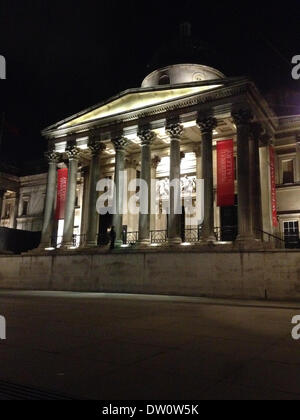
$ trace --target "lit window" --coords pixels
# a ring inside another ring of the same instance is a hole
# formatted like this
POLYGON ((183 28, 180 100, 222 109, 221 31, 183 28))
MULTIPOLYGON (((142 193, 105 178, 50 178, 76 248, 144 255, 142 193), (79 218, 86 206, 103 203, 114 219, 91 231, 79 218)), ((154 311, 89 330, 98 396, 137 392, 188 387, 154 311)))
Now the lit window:
POLYGON ((288 244, 298 244, 299 240, 299 222, 297 221, 286 221, 288 222, 284 222, 284 234, 285 242, 288 244))

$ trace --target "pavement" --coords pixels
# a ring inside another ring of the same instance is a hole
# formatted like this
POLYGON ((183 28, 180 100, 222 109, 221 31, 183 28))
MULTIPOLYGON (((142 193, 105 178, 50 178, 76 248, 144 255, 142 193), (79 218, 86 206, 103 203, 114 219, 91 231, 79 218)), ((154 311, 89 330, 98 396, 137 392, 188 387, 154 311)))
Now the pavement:
POLYGON ((300 313, 300 304, 289 302, 264 302, 160 296, 137 296, 125 295, 0 291, 0 315, 5 316, 7 324, 7 339, 0 342, 0 399, 63 399, 124 400, 266 400, 289 400, 300 399, 300 341, 294 341, 291 336, 292 318, 300 313))

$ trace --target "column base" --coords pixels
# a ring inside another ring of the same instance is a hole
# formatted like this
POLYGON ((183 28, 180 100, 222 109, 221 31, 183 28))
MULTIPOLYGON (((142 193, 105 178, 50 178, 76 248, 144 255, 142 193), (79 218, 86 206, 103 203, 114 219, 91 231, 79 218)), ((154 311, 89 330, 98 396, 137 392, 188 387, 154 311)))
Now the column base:
POLYGON ((242 249, 245 250, 245 249, 250 250, 262 250, 266 248, 265 245, 265 243, 260 240, 256 239, 253 237, 243 237, 241 236, 237 238, 234 244, 234 248, 242 249))
POLYGON ((137 240, 136 247, 139 248, 146 248, 150 246, 151 244, 151 240, 149 239, 143 239, 138 241, 137 240))
POLYGON ((61 247, 58 249, 63 250, 71 250, 78 249, 74 247, 74 243, 72 242, 65 242, 67 243, 62 243, 61 247))
POLYGON ((213 235, 209 235, 211 236, 203 237, 200 242, 206 244, 215 244, 216 242, 216 237, 213 235))
POLYGON ((180 245, 182 244, 182 240, 181 237, 177 237, 173 238, 169 238, 168 241, 168 245, 171 246, 175 246, 180 245))
POLYGON ((95 241, 89 241, 87 242, 82 246, 79 248, 97 248, 98 246, 97 242, 95 241))
POLYGON ((115 243, 115 248, 117 248, 117 249, 122 247, 124 244, 122 240, 116 240, 115 243))

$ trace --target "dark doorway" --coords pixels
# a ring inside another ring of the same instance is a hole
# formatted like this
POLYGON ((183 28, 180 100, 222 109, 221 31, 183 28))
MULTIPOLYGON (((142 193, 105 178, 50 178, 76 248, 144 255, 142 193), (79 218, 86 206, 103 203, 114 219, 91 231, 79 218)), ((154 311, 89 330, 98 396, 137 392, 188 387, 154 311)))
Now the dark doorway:
POLYGON ((221 233, 220 237, 222 242, 228 242, 235 241, 237 236, 238 224, 238 199, 236 195, 235 198, 235 205, 230 207, 221 207, 221 233))
POLYGON ((186 238, 185 225, 186 227, 185 222, 185 207, 182 207, 181 224, 181 238, 183 243, 186 242, 186 238))
POLYGON ((108 245, 110 241, 108 233, 108 229, 110 229, 112 225, 112 222, 113 218, 112 214, 107 213, 106 215, 100 215, 99 218, 99 229, 98 242, 98 246, 108 245))

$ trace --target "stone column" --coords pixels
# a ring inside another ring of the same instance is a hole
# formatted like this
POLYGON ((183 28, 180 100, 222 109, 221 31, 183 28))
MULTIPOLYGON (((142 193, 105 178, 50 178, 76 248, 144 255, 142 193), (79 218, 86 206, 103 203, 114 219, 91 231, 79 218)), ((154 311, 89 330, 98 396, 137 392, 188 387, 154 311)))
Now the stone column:
MULTIPOLYGON (((125 169, 127 172, 127 176, 128 186, 132 183, 137 180, 137 167, 139 163, 137 160, 130 158, 126 159, 125 160, 125 169)), ((139 220, 138 215, 131 212, 129 208, 128 209, 128 214, 123 216, 123 225, 127 225, 128 227, 128 232, 138 232, 138 226, 139 220)), ((127 197, 127 204, 134 197, 136 197, 136 184, 135 187, 134 191, 125 191, 125 197, 127 197)))
POLYGON ((200 144, 196 144, 198 145, 194 148, 194 152, 196 157, 196 176, 198 180, 202 179, 202 145, 200 144))
POLYGON ((154 132, 148 129, 145 129, 140 131, 138 135, 141 141, 142 150, 141 153, 141 180, 144 181, 148 188, 146 189, 141 187, 140 192, 140 201, 139 224, 139 245, 150 245, 150 225, 151 203, 151 146, 156 137, 154 132))
POLYGON ((256 123, 252 124, 252 131, 250 136, 249 147, 249 163, 250 167, 249 171, 251 175, 250 178, 250 202, 251 212, 252 228, 255 238, 260 239, 262 238, 262 213, 261 192, 260 169, 260 161, 259 146, 260 138, 262 134, 262 128, 260 124, 256 123))
POLYGON ((125 154, 126 148, 129 143, 128 139, 123 137, 119 137, 112 140, 115 150, 116 154, 115 159, 115 184, 114 201, 115 213, 113 217, 113 226, 115 227, 116 235, 116 246, 120 246, 123 244, 122 237, 123 218, 124 196, 124 182, 125 160, 125 154))
MULTIPOLYGON (((156 184, 157 170, 158 166, 161 161, 161 158, 158 156, 154 156, 154 157, 151 162, 151 178, 155 184, 155 188, 153 188, 153 193, 155 190, 155 203, 157 204, 159 205, 159 202, 157 203, 157 199, 159 200, 159 197, 156 197, 156 184)), ((157 215, 151 213, 150 222, 150 231, 152 231, 156 230, 156 219, 157 215)), ((154 199, 153 196, 152 199, 154 199)))
POLYGON ((17 220, 19 216, 19 210, 20 200, 20 196, 19 192, 16 192, 15 200, 14 205, 13 225, 13 229, 17 229, 17 220))
POLYGON ((98 194, 96 190, 98 181, 100 177, 99 158, 101 154, 106 148, 105 144, 101 143, 95 136, 92 136, 89 141, 89 147, 92 156, 90 165, 89 180, 89 193, 88 216, 87 228, 86 247, 93 247, 97 246, 97 242, 98 224, 99 216, 96 209, 98 194))
POLYGON ((68 181, 65 212, 64 220, 64 224, 63 241, 62 248, 69 248, 73 246, 74 219, 75 213, 76 192, 77 182, 78 165, 80 152, 80 149, 77 148, 75 143, 71 142, 67 147, 66 151, 69 161, 68 181))
POLYGON ((270 152, 269 150, 271 142, 271 136, 265 134, 261 139, 260 160, 261 179, 262 205, 262 230, 268 233, 274 234, 274 231, 272 217, 271 186, 270 163, 270 152))
POLYGON ((250 162, 249 155, 250 151, 250 147, 249 143, 251 134, 250 129, 250 125, 253 118, 251 111, 247 109, 242 109, 232 112, 232 116, 237 129, 237 135, 238 181, 238 234, 237 241, 244 242, 254 240, 251 209, 252 209, 250 191, 251 193, 251 185, 250 162))
POLYGON ((1 222, 3 210, 3 206, 4 196, 6 192, 5 190, 0 190, 0 222, 1 222))
POLYGON ((181 219, 182 205, 181 201, 180 178, 181 174, 180 170, 181 162, 180 143, 183 130, 183 126, 178 123, 167 125, 166 131, 169 136, 171 141, 170 152, 170 182, 178 182, 177 188, 173 188, 170 186, 169 198, 170 202, 169 207, 169 219, 168 236, 169 244, 172 245, 181 244, 182 241, 181 236, 181 219))
POLYGON ((57 184, 57 164, 59 160, 59 154, 54 151, 55 150, 51 150, 45 154, 47 159, 48 159, 49 165, 47 185, 45 201, 43 225, 42 232, 40 248, 46 248, 51 247, 52 243, 52 239, 54 223, 54 215, 56 198, 57 184))
POLYGON ((204 180, 204 221, 202 233, 202 240, 205 242, 215 242, 216 240, 214 233, 214 195, 213 172, 213 131, 217 126, 217 121, 215 118, 211 117, 202 118, 200 117, 197 122, 202 134, 202 147, 201 151, 202 157, 202 177, 204 180))

